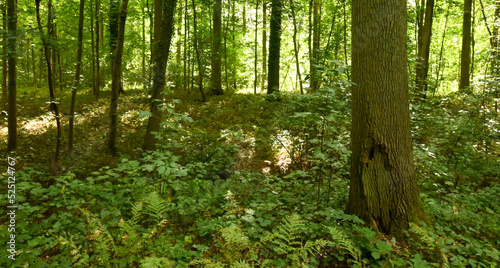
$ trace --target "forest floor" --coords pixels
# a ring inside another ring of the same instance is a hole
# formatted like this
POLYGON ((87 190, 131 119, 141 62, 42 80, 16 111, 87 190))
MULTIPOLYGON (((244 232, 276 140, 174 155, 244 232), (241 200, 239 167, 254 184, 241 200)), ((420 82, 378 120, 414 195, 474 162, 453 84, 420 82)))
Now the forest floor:
MULTIPOLYGON (((125 266, 162 267, 348 267, 432 267, 436 266, 497 267, 500 259, 500 196, 499 121, 497 114, 477 108, 479 100, 462 101, 461 96, 449 97, 444 100, 429 98, 426 104, 412 107, 415 163, 422 198, 434 227, 411 226, 406 243, 376 233, 356 217, 342 213, 348 196, 350 107, 342 92, 325 92, 309 95, 282 95, 277 103, 261 95, 231 94, 211 97, 207 103, 187 94, 166 97, 164 109, 167 115, 160 136, 160 146, 156 152, 146 155, 141 150, 149 109, 147 96, 142 90, 129 91, 119 98, 118 157, 106 153, 109 118, 108 92, 102 92, 100 100, 94 100, 87 91, 79 92, 77 101, 74 150, 71 156, 66 155, 69 102, 68 94, 60 94, 59 105, 63 126, 62 149, 57 177, 49 175, 56 142, 55 117, 49 109, 47 93, 29 88, 18 91, 18 149, 15 153, 18 171, 19 218, 24 217, 26 223, 20 224, 18 267, 43 263, 49 267, 65 265, 87 267, 125 266)), ((0 121, 0 139, 7 144, 7 122, 0 121)), ((0 241, 5 244, 7 237, 2 234, 0 241)))

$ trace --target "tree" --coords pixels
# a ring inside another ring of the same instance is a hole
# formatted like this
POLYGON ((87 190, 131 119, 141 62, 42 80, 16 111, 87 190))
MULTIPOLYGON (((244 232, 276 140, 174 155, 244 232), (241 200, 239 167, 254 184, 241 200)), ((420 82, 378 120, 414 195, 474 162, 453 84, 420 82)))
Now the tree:
POLYGON ((121 85, 121 79, 122 57, 123 50, 124 44, 125 28, 125 24, 127 16, 127 12, 128 0, 122 0, 120 11, 119 23, 118 28, 117 44, 116 49, 114 54, 114 58, 112 68, 112 83, 111 90, 110 113, 110 121, 109 134, 108 147, 107 149, 110 154, 116 154, 117 119, 118 96, 121 85))
POLYGON ((300 93, 304 95, 303 85, 300 68, 299 53, 297 42, 297 36, 298 32, 294 5, 293 0, 290 0, 290 8, 292 16, 293 25, 294 29, 293 36, 294 51, 296 66, 297 79, 299 80, 300 89, 300 93))
POLYGON ((462 90, 470 86, 470 70, 471 56, 470 58, 471 50, 471 20, 472 0, 464 0, 463 28, 462 43, 461 61, 461 65, 460 82, 459 89, 462 90))
POLYGON ((388 234, 399 235, 401 230, 407 228, 410 221, 426 220, 426 215, 419 194, 414 175, 414 170, 408 94, 408 83, 406 41, 407 36, 406 19, 406 1, 392 0, 353 0, 352 5, 352 77, 353 81, 351 106, 352 110, 352 129, 351 133, 352 145, 351 174, 350 191, 346 211, 351 214, 355 214, 379 231, 388 234))
POLYGON ((434 0, 427 0, 425 8, 425 19, 423 14, 420 15, 420 19, 418 21, 419 26, 418 33, 418 47, 416 67, 416 95, 420 98, 425 98, 427 89, 427 78, 429 66, 429 61, 430 47, 432 32, 432 27, 434 4, 434 0))
MULTIPOLYGON (((177 0, 165 0, 165 4, 162 7, 162 11, 159 18, 155 18, 155 23, 160 24, 158 33, 155 30, 155 40, 158 40, 156 50, 158 51, 154 60, 155 73, 153 78, 152 93, 150 104, 150 108, 151 116, 150 116, 142 150, 155 150, 157 141, 155 133, 160 130, 160 124, 162 121, 162 114, 159 108, 160 103, 162 103, 164 88, 165 90, 165 77, 171 41, 174 30, 174 17, 177 0)), ((155 24, 155 29, 157 28, 155 24)))
POLYGON ((17 122, 16 107, 17 71, 17 56, 16 52, 17 32, 17 4, 16 0, 7 0, 7 16, 8 36, 9 34, 8 43, 8 107, 8 151, 12 151, 16 149, 17 145, 17 122))
POLYGON ((282 5, 281 0, 272 0, 271 5, 272 12, 271 14, 270 27, 269 48, 268 71, 268 85, 267 94, 271 94, 274 92, 279 91, 280 50, 281 38, 281 21, 282 5))
POLYGON ((80 0, 80 7, 78 31, 78 44, 75 76, 72 88, 72 94, 70 107, 69 124, 68 147, 68 155, 71 155, 73 146, 74 124, 75 109, 76 95, 80 82, 82 59, 83 30, 84 16, 84 0, 80 0))
POLYGON ((212 89, 212 93, 216 95, 221 95, 224 93, 222 89, 221 66, 221 24, 222 26, 221 19, 221 0, 214 0, 213 19, 213 26, 212 49, 212 71, 211 75, 212 89))
POLYGON ((202 101, 204 102, 206 101, 206 97, 203 88, 203 79, 204 69, 202 66, 200 51, 199 47, 198 46, 198 41, 197 20, 197 14, 195 2, 196 1, 192 0, 193 14, 193 44, 196 55, 196 57, 198 68, 198 87, 200 91, 202 97, 202 101))
POLYGON ((319 79, 317 71, 317 67, 320 56, 319 54, 320 46, 320 38, 321 26, 320 28, 321 20, 321 0, 310 0, 310 8, 312 8, 313 17, 312 28, 310 24, 310 31, 312 31, 312 47, 310 53, 310 82, 311 80, 310 87, 312 92, 316 92, 319 87, 319 79))

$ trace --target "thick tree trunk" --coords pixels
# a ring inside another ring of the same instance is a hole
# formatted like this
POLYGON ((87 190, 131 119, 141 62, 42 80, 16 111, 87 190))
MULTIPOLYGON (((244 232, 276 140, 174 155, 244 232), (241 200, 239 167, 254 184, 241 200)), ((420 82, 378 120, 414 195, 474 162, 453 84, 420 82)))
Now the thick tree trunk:
POLYGON ((162 103, 164 88, 165 90, 165 77, 171 41, 174 30, 174 17, 176 4, 177 0, 166 0, 166 3, 163 5, 164 9, 161 13, 159 18, 155 18, 155 24, 159 24, 160 26, 154 28, 159 30, 155 34, 155 40, 157 40, 156 47, 157 52, 154 61, 155 74, 153 80, 151 101, 151 115, 149 118, 148 126, 143 146, 143 150, 155 150, 157 142, 157 139, 155 133, 159 131, 163 116, 158 106, 162 103))
POLYGON ((120 11, 117 40, 115 53, 114 57, 112 71, 113 69, 112 78, 111 94, 110 109, 110 121, 109 134, 108 147, 107 149, 109 153, 114 155, 117 151, 116 147, 117 127, 117 112, 119 91, 121 86, 121 79, 122 57, 123 49, 124 45, 125 25, 127 13, 128 0, 122 0, 120 11))
POLYGON ((279 86, 280 55, 281 33, 281 25, 282 5, 281 0, 272 0, 271 7, 272 9, 270 25, 269 51, 268 68, 268 85, 267 94, 271 94, 274 92, 279 91, 279 86))
POLYGON ((352 76, 354 85, 352 87, 352 150, 350 191, 346 213, 355 214, 377 230, 384 233, 399 236, 401 230, 407 228, 409 222, 427 219, 425 214, 414 175, 414 170, 408 94, 408 83, 406 41, 407 36, 406 1, 392 0, 354 0, 352 4, 352 76))
POLYGON ((84 0, 80 0, 80 11, 79 15, 78 36, 78 42, 75 77, 72 88, 72 93, 70 110, 69 119, 69 126, 68 145, 67 152, 68 156, 71 155, 73 148, 74 124, 75 111, 76 95, 80 82, 82 59, 83 30, 84 16, 84 0))
POLYGON ((17 59, 16 51, 17 35, 17 4, 16 0, 7 0, 7 26, 9 38, 8 39, 8 50, 7 54, 8 60, 8 143, 7 147, 9 152, 15 150, 17 147, 17 111, 16 107, 17 71, 16 67, 17 59))
MULTIPOLYGON (((38 28, 41 35, 45 58, 48 73, 47 77, 51 102, 50 106, 56 118, 57 135, 55 156, 52 163, 51 170, 51 174, 54 175, 57 173, 59 156, 61 144, 61 137, 62 133, 59 113, 58 108, 55 97, 55 92, 53 82, 53 73, 50 55, 49 46, 49 41, 50 35, 45 35, 42 27, 40 15, 40 0, 36 0, 36 13, 38 28)), ((49 0, 49 15, 49 21, 51 21, 52 13, 51 15, 52 9, 52 2, 53 1, 49 0)))
POLYGON ((416 87, 415 91, 417 98, 416 100, 423 99, 426 97, 427 87, 427 79, 429 66, 429 61, 430 47, 432 32, 432 27, 434 4, 434 0, 427 0, 425 10, 425 17, 424 22, 418 32, 418 48, 416 64, 416 87))
POLYGON ((471 56, 470 58, 471 50, 471 20, 472 0, 464 0, 464 4, 463 27, 462 45, 461 60, 461 65, 460 82, 459 89, 462 90, 470 86, 470 72, 471 56))
POLYGON ((213 17, 213 26, 212 49, 212 70, 211 77, 212 87, 211 92, 216 95, 221 95, 224 93, 222 89, 222 82, 221 75, 222 77, 221 68, 221 27, 221 0, 215 0, 214 4, 213 17))

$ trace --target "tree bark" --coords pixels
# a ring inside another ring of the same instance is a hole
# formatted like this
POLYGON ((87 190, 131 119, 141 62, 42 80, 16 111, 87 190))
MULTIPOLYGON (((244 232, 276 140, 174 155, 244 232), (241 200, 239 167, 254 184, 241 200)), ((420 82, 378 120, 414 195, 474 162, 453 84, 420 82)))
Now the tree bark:
POLYGON ((166 2, 163 6, 159 19, 155 17, 155 24, 160 24, 160 26, 155 25, 155 29, 159 29, 157 33, 155 30, 155 40, 157 40, 156 47, 157 52, 154 61, 155 74, 153 80, 151 102, 150 100, 151 110, 151 116, 150 116, 143 146, 143 150, 155 150, 158 141, 155 135, 160 129, 160 124, 162 121, 162 114, 158 106, 163 102, 163 94, 165 87, 165 77, 171 41, 174 30, 174 17, 177 0, 165 0, 166 2))
MULTIPOLYGON (((47 77, 51 102, 50 106, 56 118, 57 135, 55 156, 54 157, 51 168, 51 174, 54 175, 57 173, 59 156, 61 144, 61 137, 62 133, 59 113, 57 104, 55 98, 55 92, 53 82, 53 73, 50 54, 49 47, 49 43, 50 35, 45 35, 42 27, 40 15, 40 0, 36 0, 36 13, 38 28, 41 35, 45 58, 46 63, 47 67, 47 77)), ((48 13, 49 18, 48 21, 50 21, 52 16, 51 12, 52 0, 49 0, 49 15, 48 13)))
POLYGON ((83 33, 84 13, 84 0, 80 0, 80 11, 79 15, 78 36, 78 40, 77 57, 75 67, 76 71, 75 72, 75 76, 72 88, 72 93, 70 109, 69 120, 69 125, 68 144, 67 153, 69 157, 72 153, 73 147, 74 125, 76 94, 79 87, 81 74, 82 56, 83 33))
POLYGON ((468 88, 470 85, 470 70, 471 56, 470 58, 471 50, 471 18, 472 0, 464 0, 464 4, 463 27, 462 45, 461 60, 461 65, 460 82, 459 89, 462 90, 468 88))
POLYGON ((268 69, 268 85, 267 94, 271 94, 274 92, 279 91, 280 50, 281 38, 281 25, 282 5, 281 0, 272 0, 271 5, 272 12, 271 16, 270 27, 269 50, 268 69))
POLYGON ((114 57, 112 71, 113 69, 112 76, 111 99, 110 104, 110 121, 109 134, 108 147, 107 149, 110 154, 115 155, 117 151, 116 147, 117 127, 117 110, 118 104, 119 92, 121 85, 121 79, 122 57, 123 49, 124 45, 125 25, 127 13, 128 0, 122 0, 120 11, 117 40, 115 53, 114 57))
POLYGON ((7 0, 7 26, 9 38, 8 39, 8 50, 7 54, 8 62, 8 145, 7 145, 9 153, 17 148, 17 117, 16 100, 17 78, 17 66, 16 68, 17 60, 16 50, 17 42, 17 4, 16 0, 7 0))
POLYGON ((352 5, 352 78, 352 129, 351 134, 352 144, 351 177, 349 198, 346 209, 348 213, 356 215, 380 232, 401 237, 401 230, 407 228, 409 222, 427 220, 419 194, 414 174, 408 93, 408 80, 406 47, 407 31, 406 1, 392 0, 353 0, 352 5))

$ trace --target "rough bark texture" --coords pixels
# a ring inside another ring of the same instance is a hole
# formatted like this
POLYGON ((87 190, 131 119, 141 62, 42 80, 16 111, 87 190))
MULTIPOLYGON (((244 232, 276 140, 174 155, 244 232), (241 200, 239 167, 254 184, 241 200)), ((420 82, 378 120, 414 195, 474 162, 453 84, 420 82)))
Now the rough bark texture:
POLYGON ((153 79, 151 102, 151 115, 149 119, 148 126, 143 146, 143 150, 155 150, 157 142, 157 139, 154 133, 160 131, 160 125, 163 116, 158 106, 163 102, 163 94, 165 87, 165 76, 171 42, 174 30, 174 17, 176 4, 177 0, 166 0, 164 7, 163 13, 161 18, 155 18, 155 23, 160 23, 159 32, 154 33, 159 35, 158 39, 156 56, 154 62, 155 73, 153 79))
POLYGON ((272 12, 271 15, 270 28, 269 49, 268 72, 268 85, 267 94, 271 94, 276 91, 279 91, 279 85, 280 55, 281 33, 281 25, 282 5, 281 0, 272 0, 271 5, 272 12))
POLYGON ((122 0, 120 11, 120 17, 118 29, 118 36, 112 70, 113 70, 112 77, 111 97, 110 108, 110 125, 109 129, 108 152, 111 154, 116 154, 117 119, 117 115, 118 99, 119 92, 121 79, 122 55, 124 43, 125 25, 127 13, 128 0, 122 0))
POLYGON ((16 94, 17 82, 16 77, 17 71, 16 67, 17 61, 16 49, 17 35, 17 21, 16 0, 7 0, 7 13, 8 17, 7 22, 9 39, 8 44, 8 91, 8 101, 9 105, 8 110, 8 152, 15 150, 17 146, 17 135, 16 94))
POLYGON ((409 107, 406 43, 407 34, 406 21, 406 1, 398 0, 352 0, 352 76, 354 84, 352 88, 352 150, 350 190, 346 213, 355 214, 382 233, 398 235, 400 231, 408 226, 408 222, 427 219, 419 195, 414 173, 409 107))
POLYGON ((461 60, 461 69, 460 82, 459 89, 462 90, 470 86, 470 70, 471 56, 470 58, 471 50, 471 18, 472 0, 464 0, 464 4, 463 27, 462 45, 461 60))
POLYGON ((430 47, 432 32, 432 27, 434 4, 434 0, 427 0, 426 3, 425 13, 425 17, 423 25, 420 25, 418 36, 418 52, 416 64, 416 87, 415 91, 418 99, 426 98, 427 84, 427 78, 429 66, 429 61, 430 47))
POLYGON ((212 51, 212 70, 211 77, 212 87, 211 92, 216 95, 221 95, 224 93, 222 89, 221 56, 221 30, 222 26, 221 17, 221 0, 215 0, 214 4, 213 17, 213 28, 212 51))
POLYGON ((84 0, 80 0, 80 6, 78 36, 78 41, 77 56, 75 69, 75 76, 72 88, 72 94, 70 108, 69 123, 68 146, 68 150, 67 154, 71 155, 73 147, 74 127, 75 106, 76 100, 76 95, 80 82, 81 71, 82 57, 83 31, 84 13, 84 0))

